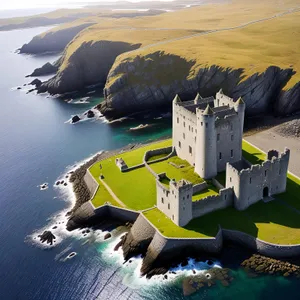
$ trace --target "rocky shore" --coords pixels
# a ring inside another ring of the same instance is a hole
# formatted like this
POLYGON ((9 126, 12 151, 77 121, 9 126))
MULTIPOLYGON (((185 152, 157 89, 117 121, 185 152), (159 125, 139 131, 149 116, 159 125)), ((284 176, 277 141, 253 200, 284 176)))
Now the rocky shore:
POLYGON ((73 171, 72 170, 69 180, 73 187, 73 191, 75 196, 75 204, 71 211, 67 212, 69 219, 67 223, 67 229, 71 231, 77 228, 95 225, 99 222, 99 218, 96 215, 93 208, 89 203, 89 201, 92 195, 85 182, 84 177, 88 168, 98 161, 105 159, 109 157, 128 150, 132 149, 138 145, 128 145, 120 149, 112 151, 107 151, 97 154, 80 166, 73 171))

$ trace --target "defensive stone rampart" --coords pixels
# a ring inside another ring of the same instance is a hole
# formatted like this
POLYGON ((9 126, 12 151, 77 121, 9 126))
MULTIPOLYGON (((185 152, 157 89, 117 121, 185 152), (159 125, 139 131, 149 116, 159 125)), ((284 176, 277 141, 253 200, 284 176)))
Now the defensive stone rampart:
POLYGON ((208 187, 207 183, 205 181, 199 184, 193 185, 193 195, 202 191, 208 187))
POLYGON ((231 188, 228 188, 220 190, 218 195, 209 196, 199 200, 192 203, 192 210, 193 218, 196 218, 217 210, 226 208, 227 207, 232 206, 233 202, 233 192, 231 188))
POLYGON ((261 240, 245 233, 238 231, 223 229, 222 230, 224 240, 228 240, 233 241, 249 248, 260 253, 260 254, 276 258, 280 258, 291 257, 300 255, 300 245, 281 245, 269 243, 261 240))

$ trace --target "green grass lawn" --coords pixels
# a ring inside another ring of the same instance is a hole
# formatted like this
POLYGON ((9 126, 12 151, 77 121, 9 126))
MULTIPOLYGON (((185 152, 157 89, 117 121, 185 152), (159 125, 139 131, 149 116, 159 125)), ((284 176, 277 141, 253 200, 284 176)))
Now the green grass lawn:
POLYGON ((173 140, 170 139, 166 140, 155 143, 142 147, 138 148, 138 149, 127 152, 125 152, 114 157, 111 159, 115 159, 117 157, 122 157, 126 163, 128 167, 134 166, 142 163, 145 152, 150 150, 172 146, 172 141, 173 140))
POLYGON ((192 199, 193 201, 197 201, 202 199, 208 196, 218 195, 219 193, 218 189, 212 184, 208 183, 208 188, 205 189, 193 195, 192 199))
POLYGON ((148 162, 154 161, 160 159, 164 158, 165 157, 169 155, 167 154, 159 154, 161 155, 152 156, 152 157, 148 159, 148 162))
POLYGON ((114 205, 120 206, 111 196, 105 188, 101 184, 99 180, 100 174, 103 174, 105 183, 109 186, 120 200, 124 203, 126 207, 136 210, 141 210, 153 207, 156 203, 156 184, 153 176, 145 167, 132 171, 122 173, 116 165, 114 160, 118 157, 122 157, 129 167, 142 163, 143 158, 146 151, 153 149, 167 147, 172 144, 172 140, 165 140, 130 151, 112 157, 95 164, 90 168, 91 173, 100 185, 99 189, 92 201, 96 207, 103 205, 107 201, 114 205), (102 166, 100 170, 100 162, 102 166))
POLYGON ((183 160, 176 156, 176 157, 169 158, 168 160, 152 164, 150 166, 157 174, 162 173, 166 173, 166 174, 169 179, 174 179, 177 181, 184 179, 189 181, 193 184, 197 184, 203 182, 203 180, 199 175, 194 172, 194 167, 190 165, 187 161, 183 160), (179 166, 180 165, 184 165, 184 167, 182 168, 177 168, 168 162, 172 162, 179 166))
POLYGON ((190 237, 197 238, 214 237, 216 233, 210 226, 207 226, 207 231, 205 231, 202 227, 201 230, 193 230, 180 227, 177 226, 158 209, 156 208, 155 208, 150 210, 143 213, 146 218, 165 236, 170 237, 190 237))

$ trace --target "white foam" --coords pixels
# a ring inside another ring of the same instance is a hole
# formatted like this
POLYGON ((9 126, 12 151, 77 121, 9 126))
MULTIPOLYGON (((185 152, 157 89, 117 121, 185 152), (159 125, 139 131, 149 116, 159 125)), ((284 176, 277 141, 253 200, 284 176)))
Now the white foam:
POLYGON ((66 215, 68 211, 70 211, 75 204, 76 200, 72 185, 69 181, 70 177, 70 172, 74 171, 82 165, 91 159, 95 156, 102 153, 102 151, 100 151, 72 165, 66 167, 66 171, 58 177, 53 186, 53 187, 59 194, 59 198, 65 201, 69 204, 67 208, 51 216, 47 219, 48 223, 44 227, 33 232, 31 235, 27 236, 25 240, 43 249, 47 249, 52 248, 61 243, 65 238, 69 237, 73 237, 79 239, 85 239, 89 238, 95 233, 92 231, 84 236, 83 236, 81 228, 70 232, 66 229, 66 225, 68 218, 66 215), (43 242, 42 244, 38 236, 47 230, 51 231, 55 235, 56 239, 52 246, 43 242), (67 187, 61 184, 57 186, 55 183, 63 180, 67 183, 67 187), (66 175, 69 175, 69 178, 66 178, 66 175), (56 225, 58 228, 53 229, 56 225))

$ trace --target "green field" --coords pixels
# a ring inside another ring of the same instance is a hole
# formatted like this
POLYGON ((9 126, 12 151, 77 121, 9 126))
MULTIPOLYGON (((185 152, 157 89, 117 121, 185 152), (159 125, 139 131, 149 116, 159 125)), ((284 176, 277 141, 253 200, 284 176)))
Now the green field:
POLYGON ((197 184, 203 182, 203 180, 199 175, 194 172, 194 167, 190 165, 187 161, 183 160, 176 156, 176 157, 169 158, 168 160, 152 164, 149 166, 158 174, 162 173, 166 173, 166 174, 169 179, 174 179, 177 181, 184 179, 192 183, 193 184, 197 184), (177 168, 169 163, 173 163, 177 166, 185 166, 181 168, 177 168))
POLYGON ((210 183, 208 183, 208 188, 201 191, 195 194, 193 194, 192 200, 195 201, 197 201, 209 196, 218 195, 219 193, 218 189, 212 184, 210 183))

